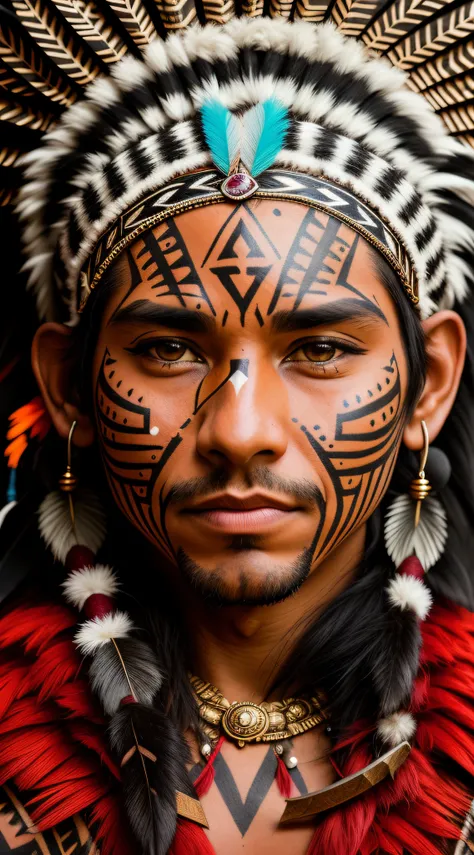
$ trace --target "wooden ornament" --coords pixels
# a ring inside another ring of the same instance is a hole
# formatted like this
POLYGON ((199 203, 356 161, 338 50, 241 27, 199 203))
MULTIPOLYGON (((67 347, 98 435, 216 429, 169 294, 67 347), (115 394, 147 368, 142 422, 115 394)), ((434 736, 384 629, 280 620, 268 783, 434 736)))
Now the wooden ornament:
POLYGON ((411 747, 409 743, 404 741, 359 771, 328 786, 317 792, 286 800, 286 806, 280 821, 280 825, 309 820, 324 811, 329 810, 359 796, 383 780, 389 775, 393 777, 410 753, 411 747))

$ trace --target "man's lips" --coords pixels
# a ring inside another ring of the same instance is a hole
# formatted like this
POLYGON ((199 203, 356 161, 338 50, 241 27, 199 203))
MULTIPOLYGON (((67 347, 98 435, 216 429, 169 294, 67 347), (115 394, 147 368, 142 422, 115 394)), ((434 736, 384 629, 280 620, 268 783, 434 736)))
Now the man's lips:
POLYGON ((205 524, 228 534, 258 533, 274 525, 288 520, 290 514, 299 511, 301 507, 284 501, 278 498, 259 493, 255 494, 241 495, 227 493, 216 496, 190 507, 185 508, 182 512, 192 516, 194 520, 205 524))

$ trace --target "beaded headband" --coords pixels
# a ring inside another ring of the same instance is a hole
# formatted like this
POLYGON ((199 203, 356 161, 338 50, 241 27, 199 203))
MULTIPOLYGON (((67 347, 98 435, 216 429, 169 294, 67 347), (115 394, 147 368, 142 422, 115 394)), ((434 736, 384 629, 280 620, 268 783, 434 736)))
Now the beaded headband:
MULTIPOLYGON (((245 198, 285 200, 303 204, 329 214, 353 228, 382 254, 398 275, 407 294, 415 306, 418 302, 416 273, 412 262, 402 243, 374 211, 348 191, 322 178, 300 173, 274 169, 263 173, 252 189, 252 194, 245 192, 245 198)), ((221 203, 228 198, 232 199, 232 193, 222 194, 222 176, 213 169, 204 169, 179 177, 139 202, 113 223, 96 244, 82 272, 79 311, 83 310, 92 290, 97 288, 105 271, 136 238, 165 220, 195 208, 221 203)), ((245 173, 236 173, 235 179, 241 177, 240 186, 236 179, 234 186, 238 192, 242 185, 247 188, 245 173)), ((233 201, 240 201, 236 192, 233 201)))

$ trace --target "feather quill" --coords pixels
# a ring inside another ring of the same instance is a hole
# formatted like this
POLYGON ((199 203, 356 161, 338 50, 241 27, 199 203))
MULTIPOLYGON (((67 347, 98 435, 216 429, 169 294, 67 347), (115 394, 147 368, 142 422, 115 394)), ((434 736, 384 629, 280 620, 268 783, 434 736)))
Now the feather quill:
POLYGON ((130 693, 130 688, 127 678, 128 674, 134 695, 139 702, 148 705, 152 704, 154 696, 159 689, 162 681, 162 676, 153 653, 149 646, 140 640, 127 638, 120 640, 119 647, 122 659, 117 654, 117 646, 105 645, 96 651, 91 663, 89 671, 92 688, 101 700, 106 715, 113 715, 119 707, 121 700, 130 693), (126 663, 127 672, 126 674, 122 662, 126 663))
POLYGON ((184 766, 189 759, 187 749, 183 740, 164 714, 158 710, 138 704, 128 704, 117 712, 110 722, 110 740, 120 762, 127 813, 133 830, 147 855, 167 855, 176 831, 177 812, 176 805, 176 782, 181 791, 196 798, 184 766), (182 769, 182 773, 177 782, 175 775, 176 768, 182 769))
POLYGON ((271 166, 284 145, 289 126, 288 110, 276 99, 271 98, 260 104, 256 105, 245 113, 242 120, 243 130, 242 136, 241 159, 248 171, 255 177, 271 166))
POLYGON ((239 153, 240 141, 240 121, 229 110, 216 100, 209 100, 201 107, 201 119, 204 136, 215 164, 224 174, 228 174, 232 163, 239 153))

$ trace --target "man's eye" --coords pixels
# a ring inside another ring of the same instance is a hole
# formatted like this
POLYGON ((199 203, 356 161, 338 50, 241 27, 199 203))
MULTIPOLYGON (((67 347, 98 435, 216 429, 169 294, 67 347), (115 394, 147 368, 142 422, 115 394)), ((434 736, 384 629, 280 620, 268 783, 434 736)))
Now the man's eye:
POLYGON ((310 342, 301 346, 287 357, 287 361, 308 361, 314 363, 324 363, 329 361, 334 358, 338 350, 335 344, 324 342, 310 342))
POLYGON ((188 361, 192 361, 194 355, 187 345, 181 342, 173 341, 172 340, 166 341, 157 343, 150 348, 150 354, 164 361, 171 361, 173 362, 181 360, 186 356, 188 356, 188 361))
POLYGON ((154 339, 156 340, 140 341, 131 351, 158 361, 167 363, 188 362, 203 362, 202 358, 197 355, 189 346, 186 342, 172 339, 154 339))

